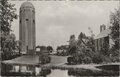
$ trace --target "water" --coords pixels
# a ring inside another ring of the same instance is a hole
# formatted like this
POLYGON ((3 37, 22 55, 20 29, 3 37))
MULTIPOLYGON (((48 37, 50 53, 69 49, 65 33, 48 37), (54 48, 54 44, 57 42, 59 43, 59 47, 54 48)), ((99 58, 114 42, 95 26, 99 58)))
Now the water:
MULTIPOLYGON (((27 65, 14 65, 6 64, 2 64, 1 67, 1 75, 4 76, 32 76, 47 77, 74 77, 78 76, 76 77, 83 76, 119 76, 119 69, 117 69, 119 66, 117 65, 118 66, 114 65, 116 66, 111 65, 113 66, 109 66, 110 69, 106 69, 106 67, 107 66, 102 66, 102 70, 103 68, 107 70, 103 70, 99 72, 98 71, 94 71, 86 69, 66 69, 62 70, 64 69, 60 69, 54 68, 55 69, 51 68, 47 68, 43 67, 45 68, 39 66, 27 65), (116 69, 116 70, 112 71, 110 70, 114 68, 114 67, 116 67, 116 69), (111 67, 113 68, 110 68, 111 67)), ((101 68, 100 66, 99 68, 101 68)), ((107 67, 108 68, 108 65, 107 67)))
POLYGON ((68 74, 68 70, 53 69, 47 68, 42 68, 37 66, 27 65, 28 66, 24 65, 12 65, 8 64, 10 65, 6 64, 2 64, 1 71, 1 75, 4 76, 34 76, 49 77, 72 77, 74 76, 69 76, 68 74))

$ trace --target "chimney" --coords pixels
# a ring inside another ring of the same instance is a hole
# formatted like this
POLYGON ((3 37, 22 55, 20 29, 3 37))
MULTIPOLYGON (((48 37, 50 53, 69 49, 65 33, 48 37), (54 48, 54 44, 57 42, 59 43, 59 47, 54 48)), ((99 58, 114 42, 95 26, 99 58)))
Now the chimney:
POLYGON ((104 24, 100 26, 100 32, 101 32, 106 29, 106 26, 104 24))

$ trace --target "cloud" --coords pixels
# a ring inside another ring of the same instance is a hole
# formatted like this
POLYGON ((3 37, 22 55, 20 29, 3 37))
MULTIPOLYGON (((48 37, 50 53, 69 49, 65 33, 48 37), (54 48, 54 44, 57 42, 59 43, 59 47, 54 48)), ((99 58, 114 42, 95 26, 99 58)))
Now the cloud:
POLYGON ((87 16, 94 17, 96 17, 104 13, 104 10, 98 6, 96 5, 91 5, 85 9, 84 12, 87 16))
MULTIPOLYGON (((91 27, 93 30, 95 34, 99 33, 99 25, 104 24, 107 22, 108 22, 109 16, 109 10, 114 8, 116 4, 116 2, 109 2, 111 1, 104 3, 106 2, 96 2, 98 1, 92 2, 91 1, 85 2, 69 2, 69 1, 65 3, 64 1, 62 2, 52 1, 54 2, 38 1, 33 1, 33 4, 35 8, 36 14, 36 41, 37 45, 51 45, 56 46, 68 43, 65 41, 68 41, 71 34, 75 34, 77 39, 77 35, 81 32, 83 32, 87 34, 87 35, 89 34, 88 27, 91 27)), ((14 31, 18 38, 19 35, 19 31, 18 33, 19 27, 19 20, 15 21, 14 20, 13 27, 14 31)), ((21 1, 18 5, 17 3, 19 2, 12 2, 15 3, 18 11, 16 12, 19 13, 19 8, 22 2, 21 1)))

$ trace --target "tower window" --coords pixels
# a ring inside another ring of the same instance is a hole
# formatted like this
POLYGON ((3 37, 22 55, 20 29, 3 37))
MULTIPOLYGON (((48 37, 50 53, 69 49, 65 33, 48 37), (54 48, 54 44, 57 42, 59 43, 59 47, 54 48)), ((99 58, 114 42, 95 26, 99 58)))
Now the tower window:
POLYGON ((33 20, 33 23, 35 23, 35 20, 33 20))
POLYGON ((21 19, 20 22, 21 24, 21 19))
POLYGON ((28 21, 28 19, 25 20, 28 21))

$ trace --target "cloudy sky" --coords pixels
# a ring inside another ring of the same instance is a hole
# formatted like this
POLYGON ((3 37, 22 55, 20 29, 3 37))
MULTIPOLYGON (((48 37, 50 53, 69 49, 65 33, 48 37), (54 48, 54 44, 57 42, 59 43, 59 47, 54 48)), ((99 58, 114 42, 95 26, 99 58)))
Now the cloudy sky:
MULTIPOLYGON (((75 34, 77 38, 80 33, 80 32, 84 32, 86 35, 90 35, 89 32, 88 27, 91 27, 95 35, 97 35, 99 32, 99 26, 103 24, 108 25, 109 25, 109 16, 111 12, 114 12, 114 9, 118 7, 119 2, 117 1, 72 1, 66 0, 68 1, 30 1, 34 6, 35 7, 36 15, 36 44, 39 45, 51 45, 54 47, 59 46, 57 45, 62 45, 67 44, 67 40, 68 41, 71 34, 75 34)), ((17 39, 19 39, 19 18, 18 20, 14 20, 14 21, 12 24, 12 29, 15 34, 17 39)), ((13 0, 9 1, 14 4, 17 9, 17 12, 16 12, 19 16, 19 9, 22 3, 26 1, 22 0, 24 1, 11 1, 13 0)))

